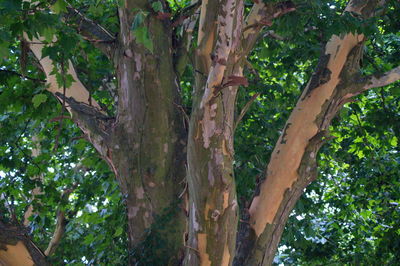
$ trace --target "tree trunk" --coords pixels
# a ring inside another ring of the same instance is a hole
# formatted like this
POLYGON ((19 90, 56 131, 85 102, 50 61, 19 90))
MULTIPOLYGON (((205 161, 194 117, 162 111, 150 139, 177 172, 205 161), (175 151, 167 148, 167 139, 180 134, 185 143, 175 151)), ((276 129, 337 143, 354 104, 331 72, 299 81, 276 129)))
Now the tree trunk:
POLYGON ((185 265, 230 265, 234 257, 238 216, 238 207, 233 168, 233 149, 234 111, 237 89, 237 84, 229 84, 231 76, 242 77, 241 59, 237 53, 239 45, 243 13, 243 1, 227 0, 225 1, 202 1, 203 15, 200 20, 196 66, 200 73, 196 75, 196 84, 189 130, 188 149, 188 160, 189 172, 188 176, 189 192, 189 237, 185 265), (217 19, 217 26, 213 22, 217 19))
POLYGON ((183 247, 183 237, 186 224, 184 214, 180 206, 182 202, 178 197, 184 190, 186 172, 185 167, 186 155, 185 151, 187 135, 185 130, 183 116, 179 108, 180 102, 178 91, 179 87, 172 63, 172 52, 171 31, 159 20, 153 17, 149 17, 148 28, 154 47, 153 53, 131 39, 130 27, 133 14, 129 10, 134 7, 128 6, 119 10, 121 28, 120 43, 115 59, 119 84, 118 89, 119 100, 118 105, 118 115, 111 129, 111 139, 108 146, 107 159, 112 166, 120 184, 121 190, 127 206, 130 252, 134 256, 152 258, 159 263, 167 258, 172 257, 175 262, 179 260, 178 251, 183 247))
POLYGON ((107 129, 108 136, 104 137, 103 150, 103 155, 115 173, 127 208, 130 264, 178 264, 182 256, 183 239, 186 223, 179 196, 184 190, 186 152, 186 133, 182 114, 177 107, 180 103, 179 87, 172 62, 172 52, 171 29, 161 21, 152 15, 148 16, 147 27, 155 50, 150 51, 132 38, 131 25, 135 14, 134 10, 147 8, 145 3, 127 1, 119 8, 120 28, 120 36, 114 56, 115 67, 118 80, 118 114, 107 129))

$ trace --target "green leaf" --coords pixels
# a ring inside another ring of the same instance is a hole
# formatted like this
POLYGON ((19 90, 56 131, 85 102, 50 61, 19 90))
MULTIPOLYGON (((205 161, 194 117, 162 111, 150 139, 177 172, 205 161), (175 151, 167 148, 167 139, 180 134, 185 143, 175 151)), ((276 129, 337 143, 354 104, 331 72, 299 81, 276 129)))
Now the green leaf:
POLYGON ((393 136, 393 137, 390 142, 391 146, 396 147, 398 143, 398 140, 396 136, 393 136))
POLYGON ((0 45, 0 58, 7 58, 9 56, 9 52, 8 43, 1 42, 0 45))
POLYGON ((39 107, 41 104, 47 101, 47 95, 45 94, 36 94, 32 99, 33 104, 35 108, 39 107))
POLYGON ((92 13, 96 16, 101 16, 104 12, 103 6, 101 5, 91 5, 88 10, 88 12, 92 13))
POLYGON ((52 10, 57 14, 60 14, 62 12, 66 12, 67 3, 63 0, 57 0, 55 4, 52 6, 52 10))
POLYGON ((94 241, 95 237, 94 235, 90 234, 86 236, 85 237, 83 243, 86 245, 88 245, 92 243, 94 241))
POLYGON ((155 12, 163 12, 163 7, 161 2, 159 1, 155 1, 157 2, 154 2, 151 4, 152 8, 155 12))
POLYGON ((392 89, 393 95, 398 96, 400 96, 400 86, 398 86, 392 89))
POLYGON ((120 236, 122 234, 123 230, 123 228, 122 227, 118 227, 113 236, 116 237, 120 236))
POLYGON ((135 29, 134 33, 137 43, 143 44, 149 51, 153 53, 153 43, 150 37, 149 36, 148 31, 146 27, 140 27, 136 29, 135 29))
POLYGON ((55 29, 53 28, 47 27, 43 29, 42 34, 45 38, 47 42, 51 42, 53 39, 54 33, 55 35, 55 29))

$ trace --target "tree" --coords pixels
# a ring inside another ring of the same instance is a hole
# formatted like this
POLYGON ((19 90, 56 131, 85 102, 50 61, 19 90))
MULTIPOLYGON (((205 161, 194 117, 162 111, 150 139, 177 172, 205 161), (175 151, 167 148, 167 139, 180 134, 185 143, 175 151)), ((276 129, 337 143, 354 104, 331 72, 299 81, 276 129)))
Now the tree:
MULTIPOLYGON (((265 1, 222 0, 218 1, 145 1, 139 0, 103 1, 20 1, 2 0, 1 4, 3 41, 0 45, 5 64, 0 70, 5 77, 2 91, 3 121, 13 113, 28 111, 30 118, 14 142, 18 151, 8 149, 10 141, 4 143, 4 154, 12 153, 1 162, 3 168, 15 182, 15 175, 25 177, 26 190, 41 189, 30 197, 34 204, 26 219, 33 222, 46 207, 46 197, 57 198, 60 203, 57 212, 58 225, 52 243, 59 244, 67 218, 77 216, 86 199, 73 199, 77 188, 91 200, 87 178, 58 181, 60 174, 54 172, 51 179, 41 178, 43 161, 50 160, 48 149, 52 147, 57 153, 52 160, 65 165, 70 175, 84 172, 88 175, 107 176, 106 171, 86 144, 77 139, 78 131, 71 129, 73 121, 107 164, 117 180, 122 200, 113 207, 126 212, 129 264, 212 265, 271 265, 290 213, 304 190, 317 176, 317 154, 322 145, 331 138, 329 127, 333 119, 345 104, 354 100, 356 96, 370 89, 387 86, 400 79, 400 68, 396 57, 386 61, 374 59, 375 55, 391 49, 380 44, 378 40, 390 35, 398 43, 396 28, 390 18, 398 19, 396 1, 265 1), (290 114, 284 115, 287 119, 274 148, 268 151, 270 159, 265 170, 260 173, 252 197, 238 201, 235 173, 234 135, 251 104, 262 97, 253 86, 264 77, 278 79, 285 75, 294 81, 290 87, 304 88, 295 105, 290 114), (272 61, 276 44, 303 54, 272 61), (59 123, 59 130, 45 133, 33 128, 50 126, 35 121, 50 116, 59 123), (263 59, 289 68, 275 73, 280 75, 272 77, 273 69, 263 69, 263 59), (237 94, 244 94, 248 99, 239 112, 237 108, 237 94), (58 99, 58 116, 54 118, 55 101, 44 89, 58 99), (64 141, 69 137, 78 143, 69 149, 64 141), (86 158, 79 164, 71 163, 73 156, 86 158), (321 44, 320 55, 315 67, 316 47, 321 44), (5 102, 18 97, 20 105, 5 102), (28 154, 31 148, 41 150, 36 154, 28 154), (14 159, 19 156, 25 159, 17 163, 14 159), (52 134, 53 138, 45 138, 45 134, 52 134), (30 93, 21 89, 29 86, 30 93), (74 211, 67 211, 72 203, 74 211)), ((8 188, 4 201, 10 203, 11 220, 16 221, 14 192, 8 188)), ((25 247, 33 260, 39 265, 44 256, 33 255, 31 241, 24 238, 25 247)), ((6 237, 1 242, 9 247, 18 242, 14 233, 5 233, 6 237)), ((23 231, 4 223, 5 232, 23 231)), ((110 202, 100 196, 98 206, 110 202)), ((119 229, 113 236, 120 236, 124 233, 119 229)), ((7 121, 12 125, 22 121, 7 121)), ((86 223, 97 219, 93 215, 86 223)))

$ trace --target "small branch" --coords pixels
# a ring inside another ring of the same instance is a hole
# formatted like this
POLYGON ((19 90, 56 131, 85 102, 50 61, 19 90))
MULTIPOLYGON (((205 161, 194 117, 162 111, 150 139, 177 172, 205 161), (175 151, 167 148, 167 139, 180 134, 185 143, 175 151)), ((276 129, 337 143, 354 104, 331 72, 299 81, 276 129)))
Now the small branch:
POLYGON ((201 1, 198 1, 184 8, 177 14, 176 14, 172 20, 172 26, 175 27, 182 23, 185 20, 188 18, 193 16, 201 5, 201 1))
MULTIPOLYGON (((23 225, 27 227, 30 223, 29 219, 35 212, 34 208, 33 207, 33 201, 35 200, 36 196, 43 194, 40 185, 36 183, 34 188, 31 191, 31 198, 32 202, 31 203, 26 210, 24 214, 24 218, 23 225)), ((41 148, 39 139, 37 135, 33 135, 32 137, 32 141, 34 145, 32 148, 32 156, 35 157, 39 156, 41 152, 41 148)), ((43 183, 43 177, 42 173, 38 174, 31 179, 37 182, 43 183)))
POLYGON ((3 193, 0 195, 0 199, 4 199, 5 201, 5 206, 10 214, 11 220, 13 223, 18 224, 18 220, 16 215, 14 206, 12 198, 9 202, 8 197, 8 195, 4 193, 3 193))
MULTIPOLYGON (((57 218, 56 227, 51 240, 47 248, 44 253, 47 256, 51 256, 55 251, 60 242, 63 235, 65 231, 65 228, 67 224, 67 220, 65 216, 65 212, 59 209, 57 214, 57 218)), ((78 185, 78 183, 75 183, 71 188, 67 189, 64 190, 61 196, 61 200, 66 200, 68 197, 78 185)))
POLYGON ((234 126, 234 130, 235 132, 238 125, 243 118, 245 114, 246 114, 249 109, 251 105, 261 93, 257 93, 252 96, 252 97, 245 105, 241 111, 241 112, 239 116, 236 121, 236 122, 234 126))
POLYGON ((67 222, 64 211, 58 211, 57 217, 57 221, 55 230, 47 248, 44 253, 47 256, 51 256, 55 251, 58 245, 59 244, 64 233, 67 222))
POLYGON ((196 249, 192 247, 185 245, 184 247, 188 248, 189 249, 194 251, 199 254, 200 253, 199 250, 196 249))
MULTIPOLYGON (((63 93, 64 96, 66 95, 66 87, 65 74, 64 55, 63 53, 61 61, 61 72, 63 93)), ((58 134, 56 135, 54 148, 53 151, 55 151, 58 149, 59 141, 59 137, 60 137, 63 125, 63 119, 61 119, 59 123, 59 127, 58 134)), ((63 117, 66 109, 66 106, 65 97, 64 97, 62 102, 62 106, 61 117, 63 117)))
POLYGON ((82 102, 78 102, 72 97, 67 97, 59 92, 54 93, 60 100, 64 100, 69 106, 73 115, 73 119, 78 125, 88 138, 88 140, 92 143, 102 156, 107 156, 107 144, 111 139, 110 130, 115 120, 115 117, 110 117, 103 113, 99 109, 82 102))
POLYGON ((368 77, 367 85, 364 88, 364 90, 369 90, 367 89, 382 87, 393 83, 399 80, 400 80, 400 66, 397 67, 391 70, 380 76, 376 75, 372 75, 368 77))
POLYGON ((67 8, 68 12, 67 15, 67 19, 72 19, 70 18, 76 19, 78 33, 82 35, 83 37, 91 42, 105 54, 110 58, 112 57, 112 53, 113 49, 111 45, 116 41, 115 36, 109 32, 104 28, 100 25, 84 16, 81 12, 71 6, 67 8))
POLYGON ((109 117, 102 112, 96 108, 85 103, 79 102, 78 102, 72 97, 68 97, 64 96, 64 94, 57 92, 54 94, 62 100, 65 100, 69 105, 70 108, 77 113, 88 116, 102 120, 106 120, 115 119, 111 117, 109 117))
POLYGON ((272 30, 270 30, 266 32, 263 36, 264 37, 270 37, 277 40, 284 41, 288 39, 277 34, 272 30))
POLYGON ((49 120, 51 122, 55 122, 66 119, 73 119, 69 116, 59 116, 55 117, 49 120))
POLYGON ((270 3, 266 4, 261 1, 254 4, 249 14, 246 19, 246 24, 244 25, 242 45, 244 52, 245 57, 249 53, 255 44, 258 39, 260 33, 262 29, 266 26, 270 26, 273 24, 273 20, 286 14, 292 12, 296 10, 294 3, 290 1, 284 1, 276 3, 270 3))
POLYGON ((22 74, 15 71, 9 70, 0 69, 0 73, 1 72, 17 76, 22 77, 20 78, 25 79, 37 82, 44 83, 47 81, 45 80, 43 80, 30 77, 27 76, 22 74))

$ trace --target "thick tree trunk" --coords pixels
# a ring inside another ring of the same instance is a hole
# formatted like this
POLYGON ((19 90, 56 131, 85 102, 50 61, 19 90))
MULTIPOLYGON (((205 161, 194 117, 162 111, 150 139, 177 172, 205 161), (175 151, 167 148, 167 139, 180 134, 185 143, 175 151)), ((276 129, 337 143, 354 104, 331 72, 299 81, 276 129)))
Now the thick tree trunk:
POLYGON ((153 53, 132 40, 130 28, 133 17, 131 9, 141 7, 128 5, 119 9, 121 29, 120 42, 115 59, 119 84, 118 89, 119 100, 118 105, 118 115, 111 131, 112 136, 107 157, 118 179, 127 206, 130 249, 130 253, 134 255, 152 257, 158 264, 170 256, 177 264, 179 251, 183 246, 184 232, 186 224, 184 213, 181 209, 179 196, 184 190, 186 171, 185 165, 186 157, 185 149, 186 145, 186 135, 183 116, 178 107, 180 103, 178 92, 179 87, 172 62, 172 50, 171 31, 161 20, 149 16, 148 28, 154 47, 153 53))

